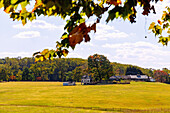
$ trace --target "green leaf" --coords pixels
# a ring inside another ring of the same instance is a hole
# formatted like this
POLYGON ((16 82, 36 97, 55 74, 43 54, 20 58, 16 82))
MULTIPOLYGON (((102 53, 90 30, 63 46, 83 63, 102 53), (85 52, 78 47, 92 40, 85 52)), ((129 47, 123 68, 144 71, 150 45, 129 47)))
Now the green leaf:
POLYGON ((30 2, 26 2, 28 1, 26 0, 25 1, 20 3, 22 8, 22 9, 26 8, 26 7, 29 3, 30 2))
POLYGON ((80 24, 85 22, 85 19, 84 18, 80 19, 80 23, 79 21, 80 24))
POLYGON ((11 0, 11 3, 12 5, 16 3, 18 0, 11 0))

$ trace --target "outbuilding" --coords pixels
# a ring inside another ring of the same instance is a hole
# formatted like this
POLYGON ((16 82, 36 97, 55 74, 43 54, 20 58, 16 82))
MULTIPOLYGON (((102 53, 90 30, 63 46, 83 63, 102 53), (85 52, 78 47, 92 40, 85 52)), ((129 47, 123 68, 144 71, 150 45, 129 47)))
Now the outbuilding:
POLYGON ((85 75, 83 77, 82 75, 81 84, 82 84, 86 85, 91 83, 92 81, 92 80, 91 76, 85 75))

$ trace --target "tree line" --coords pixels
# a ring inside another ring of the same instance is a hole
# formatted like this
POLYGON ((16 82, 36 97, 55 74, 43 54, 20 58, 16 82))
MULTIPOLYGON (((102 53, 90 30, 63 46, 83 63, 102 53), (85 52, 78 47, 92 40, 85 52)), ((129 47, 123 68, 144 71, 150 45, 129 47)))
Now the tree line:
POLYGON ((157 70, 150 68, 142 68, 140 67, 127 64, 122 64, 115 62, 111 62, 103 55, 94 54, 94 55, 89 56, 88 59, 74 58, 57 58, 53 60, 48 60, 41 62, 35 62, 35 58, 23 58, 19 57, 15 58, 11 58, 7 57, 3 59, 0 59, 0 81, 63 81, 73 81, 80 82, 83 75, 91 75, 94 81, 109 80, 109 76, 110 77, 114 75, 118 76, 123 75, 135 75, 140 74, 140 75, 144 74, 154 78, 157 80, 155 81, 164 82, 170 82, 170 78, 168 73, 170 73, 170 71, 166 68, 161 69, 163 70, 157 70))

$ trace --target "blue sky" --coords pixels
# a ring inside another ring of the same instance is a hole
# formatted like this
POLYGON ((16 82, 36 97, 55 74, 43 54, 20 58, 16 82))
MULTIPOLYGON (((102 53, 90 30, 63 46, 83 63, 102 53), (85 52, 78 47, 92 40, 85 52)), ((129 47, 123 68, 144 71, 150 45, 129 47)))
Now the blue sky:
MULTIPOLYGON (((125 64, 131 64, 147 68, 156 68, 154 69, 160 68, 160 69, 165 67, 170 69, 170 46, 163 46, 158 42, 158 38, 155 38, 153 34, 148 31, 149 24, 153 21, 157 21, 160 18, 165 6, 170 6, 170 0, 164 0, 164 2, 157 4, 157 9, 156 7, 157 14, 155 15, 152 14, 147 17, 142 16, 140 8, 136 8, 138 9, 137 19, 137 23, 133 24, 127 21, 123 21, 122 19, 118 19, 113 21, 106 24, 105 19, 107 18, 107 14, 103 15, 103 20, 102 18, 101 23, 97 24, 97 33, 90 32, 91 41, 87 43, 81 43, 80 45, 76 45, 75 51, 70 50, 70 54, 66 57, 82 58, 87 59, 89 55, 92 55, 96 53, 105 55, 109 60, 113 62, 117 62, 125 64), (149 38, 144 38, 146 34, 149 38)), ((32 22, 28 22, 25 26, 22 26, 21 22, 16 21, 12 21, 9 17, 9 15, 0 10, 0 41, 0 58, 21 56, 22 57, 31 57, 34 52, 41 51, 46 48, 55 49, 56 44, 55 42, 60 39, 61 36, 64 31, 64 27, 65 21, 57 17, 46 17, 42 16, 37 18, 38 19, 32 22)), ((96 21, 95 17, 90 19, 85 22, 89 24, 96 21)))

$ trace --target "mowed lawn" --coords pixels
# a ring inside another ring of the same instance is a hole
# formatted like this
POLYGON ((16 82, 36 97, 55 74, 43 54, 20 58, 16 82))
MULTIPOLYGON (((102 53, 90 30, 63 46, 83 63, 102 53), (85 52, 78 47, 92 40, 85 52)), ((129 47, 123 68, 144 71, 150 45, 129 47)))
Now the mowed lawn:
POLYGON ((5 82, 0 84, 0 113, 59 113, 87 113, 85 112, 94 113, 112 113, 110 112, 119 113, 143 112, 152 113, 160 112, 165 113, 170 113, 170 85, 168 84, 159 83, 139 82, 131 82, 131 84, 127 84, 99 85, 82 85, 81 86, 79 82, 76 86, 62 86, 62 82, 5 82))

